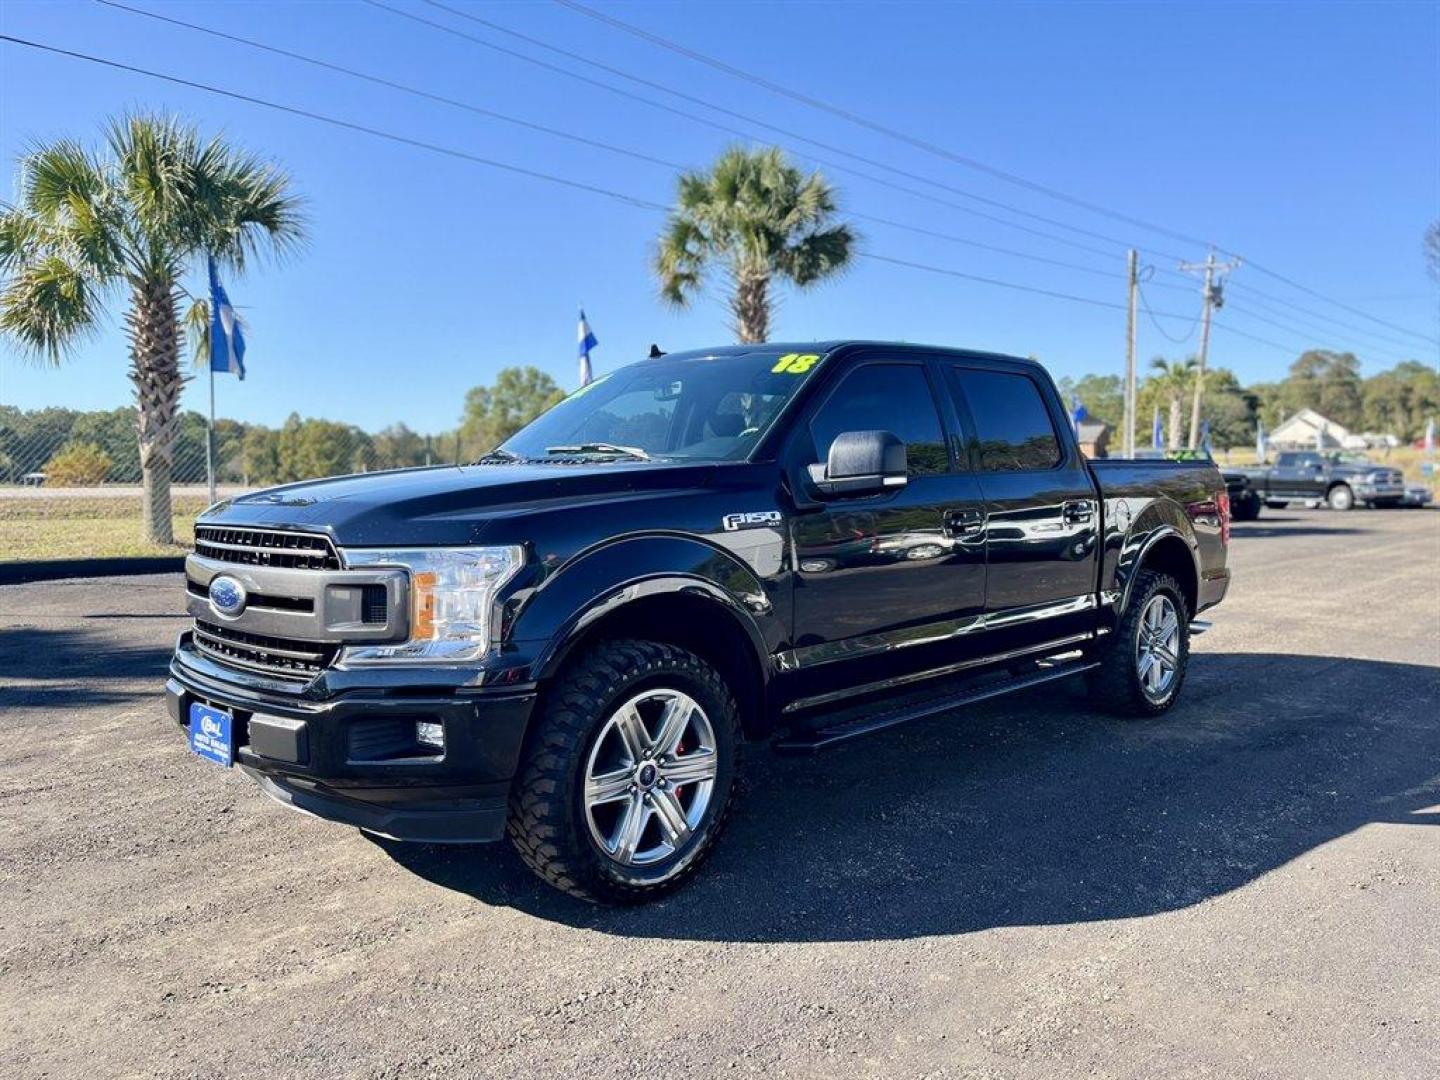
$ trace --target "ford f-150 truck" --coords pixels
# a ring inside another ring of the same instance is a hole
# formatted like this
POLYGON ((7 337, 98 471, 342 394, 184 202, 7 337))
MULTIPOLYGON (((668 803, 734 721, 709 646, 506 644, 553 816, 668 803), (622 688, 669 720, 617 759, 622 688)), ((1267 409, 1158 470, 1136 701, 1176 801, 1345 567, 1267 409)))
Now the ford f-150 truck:
POLYGON ((576 392, 474 464, 342 477, 274 488, 219 503, 200 516, 185 578, 193 625, 179 636, 167 686, 168 711, 199 756, 246 771, 270 796, 295 808, 395 839, 435 842, 510 840, 528 865, 556 887, 597 902, 632 902, 672 889, 700 866, 727 821, 744 741, 800 753, 1004 693, 1083 674, 1097 703, 1120 713, 1154 717, 1173 706, 1185 680, 1193 618, 1226 595, 1229 509, 1224 482, 1211 462, 1085 461, 1052 381, 1038 364, 1009 357, 911 345, 837 342, 723 347, 661 356, 614 371, 576 392))
POLYGON ((1400 506, 1407 496, 1402 471, 1372 462, 1357 453, 1281 452, 1272 466, 1227 469, 1227 478, 1240 481, 1243 492, 1232 489, 1237 519, 1250 520, 1258 516, 1260 504, 1280 509, 1292 501, 1328 504, 1331 509, 1347 511, 1359 504, 1374 507, 1400 506))

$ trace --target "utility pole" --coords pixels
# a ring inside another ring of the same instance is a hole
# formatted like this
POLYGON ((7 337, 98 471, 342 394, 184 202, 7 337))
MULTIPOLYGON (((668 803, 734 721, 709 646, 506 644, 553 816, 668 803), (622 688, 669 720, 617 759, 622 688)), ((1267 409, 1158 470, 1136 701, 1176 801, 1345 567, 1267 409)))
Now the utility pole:
POLYGON ((1188 448, 1197 449, 1203 388, 1207 363, 1212 311, 1223 305, 1223 278, 1241 265, 1239 260, 1223 263, 1217 263, 1213 249, 1203 264, 1180 263, 1179 268, 1182 272, 1191 273, 1203 272, 1201 336, 1188 440, 1188 448))
POLYGON ((1131 248, 1128 253, 1128 295, 1126 363, 1123 412, 1124 420, 1122 448, 1125 458, 1133 458, 1135 453, 1136 399, 1136 337, 1138 278, 1138 252, 1131 248))

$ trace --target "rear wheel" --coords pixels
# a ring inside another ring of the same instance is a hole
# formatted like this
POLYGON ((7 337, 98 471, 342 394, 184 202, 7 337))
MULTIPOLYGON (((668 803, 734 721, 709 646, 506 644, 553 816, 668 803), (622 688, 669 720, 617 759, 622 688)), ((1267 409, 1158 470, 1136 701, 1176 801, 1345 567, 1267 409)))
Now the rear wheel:
POLYGON ((1246 493, 1232 502, 1232 516, 1235 521, 1247 522, 1257 520, 1261 513, 1261 500, 1252 493, 1246 493))
POLYGON ((547 882, 579 898, 604 903, 635 903, 674 889, 700 867, 721 832, 732 802, 740 740, 738 712, 731 692, 717 672, 696 655, 663 643, 632 640, 600 643, 561 674, 538 717, 512 791, 508 833, 522 859, 547 882))
POLYGON ((1168 710, 1177 699, 1187 671, 1189 652, 1189 615, 1183 593, 1174 577, 1143 570, 1137 577, 1129 606, 1112 640, 1100 657, 1100 666, 1088 674, 1091 699, 1105 710, 1124 716, 1156 716, 1168 710))
POLYGON ((1350 511, 1354 506, 1356 500, 1352 489, 1347 484, 1338 484, 1330 489, 1326 500, 1330 508, 1337 511, 1350 511))

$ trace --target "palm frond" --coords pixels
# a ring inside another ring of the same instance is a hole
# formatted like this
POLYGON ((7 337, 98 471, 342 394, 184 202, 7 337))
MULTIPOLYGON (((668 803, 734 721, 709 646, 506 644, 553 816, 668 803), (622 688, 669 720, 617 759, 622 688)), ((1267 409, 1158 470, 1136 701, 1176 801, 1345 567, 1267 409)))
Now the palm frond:
POLYGON ((94 332, 103 309, 101 300, 85 270, 55 253, 28 260, 9 278, 0 294, 0 333, 12 340, 23 353, 36 360, 58 365, 71 347, 94 332))

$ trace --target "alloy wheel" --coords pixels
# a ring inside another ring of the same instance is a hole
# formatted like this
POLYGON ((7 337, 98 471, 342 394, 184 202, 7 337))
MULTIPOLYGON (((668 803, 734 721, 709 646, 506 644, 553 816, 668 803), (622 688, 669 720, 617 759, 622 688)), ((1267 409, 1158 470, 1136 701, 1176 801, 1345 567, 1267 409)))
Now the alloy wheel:
POLYGON ((1153 701, 1162 701, 1176 679, 1179 666, 1180 636, 1181 631, 1177 607, 1170 597, 1162 593, 1152 597, 1142 612, 1136 642, 1136 670, 1142 691, 1153 701))
POLYGON ((678 852, 700 827, 712 798, 719 764, 714 729, 704 709, 688 694, 673 688, 655 688, 636 695, 617 708, 606 721, 594 743, 586 763, 582 803, 590 835, 600 850, 619 865, 639 867, 659 862, 678 852))

